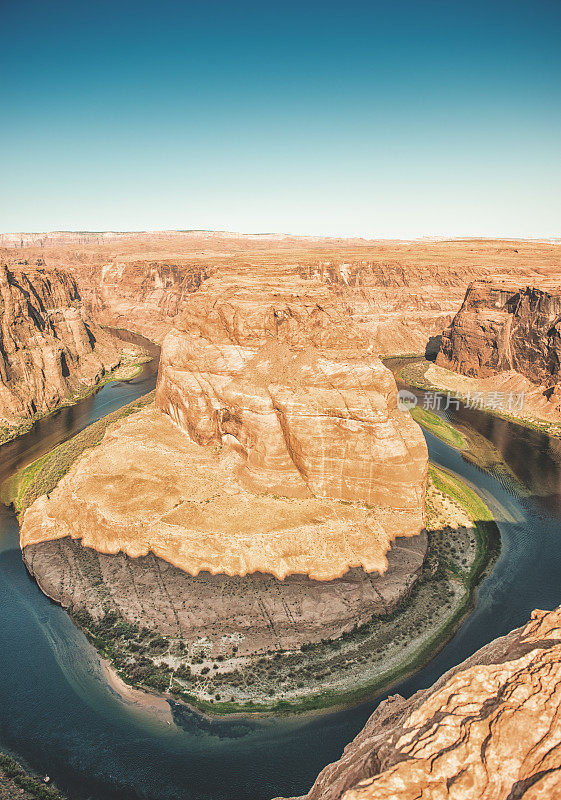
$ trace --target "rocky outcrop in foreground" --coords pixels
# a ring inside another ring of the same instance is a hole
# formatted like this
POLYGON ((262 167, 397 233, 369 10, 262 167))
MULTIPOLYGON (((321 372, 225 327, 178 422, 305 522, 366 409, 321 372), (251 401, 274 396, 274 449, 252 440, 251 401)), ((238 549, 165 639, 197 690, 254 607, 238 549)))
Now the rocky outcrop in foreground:
POLYGON ((460 310, 443 336, 437 364, 470 376, 483 378, 500 373, 514 372, 543 387, 545 396, 558 405, 561 401, 561 389, 558 384, 561 379, 561 287, 558 283, 545 283, 539 287, 519 285, 510 281, 476 281, 470 285, 460 310))
POLYGON ((116 342, 89 318, 83 307, 74 278, 61 270, 32 267, 7 268, 0 265, 0 426, 17 424, 22 419, 51 410, 64 401, 69 399, 74 392, 99 381, 101 377, 119 363, 120 351, 116 342))
POLYGON ((535 611, 527 625, 487 645, 462 664, 444 675, 433 687, 416 693, 408 700, 396 695, 382 703, 353 742, 347 746, 341 760, 324 768, 305 800, 442 800, 553 800, 561 797, 561 608, 551 612, 535 611))

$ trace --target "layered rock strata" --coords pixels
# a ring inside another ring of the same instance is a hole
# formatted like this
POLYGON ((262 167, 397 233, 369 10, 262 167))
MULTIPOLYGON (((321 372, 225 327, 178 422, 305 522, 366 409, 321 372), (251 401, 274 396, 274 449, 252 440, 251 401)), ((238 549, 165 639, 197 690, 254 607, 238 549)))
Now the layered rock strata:
POLYGON ((343 303, 338 303, 320 286, 312 293, 304 282, 277 277, 273 286, 264 281, 255 282, 250 274, 238 272, 227 281, 212 278, 196 295, 180 325, 168 335, 163 345, 155 404, 199 445, 220 447, 235 463, 235 474, 248 490, 276 492, 292 498, 325 497, 374 505, 381 526, 400 527, 402 535, 416 534, 422 525, 422 504, 426 474, 426 447, 419 427, 397 409, 395 381, 374 353, 367 337, 355 326, 343 303))
POLYGON ((551 612, 535 611, 527 625, 489 644, 459 666, 448 672, 431 688, 418 692, 408 700, 396 695, 381 704, 353 742, 347 746, 341 759, 325 768, 305 800, 416 800, 421 797, 430 800, 552 800, 561 796, 561 608, 551 612))
POLYGON ((152 233, 53 234, 0 236, 7 260, 44 258, 48 264, 73 270, 87 306, 103 324, 129 327, 159 342, 174 325, 174 317, 182 312, 183 300, 213 273, 227 278, 229 272, 244 267, 261 274, 265 265, 286 277, 304 278, 311 288, 320 284, 344 301, 358 326, 362 326, 379 354, 423 353, 426 346, 435 353, 442 330, 449 325, 461 302, 469 282, 491 275, 508 277, 521 285, 542 285, 542 281, 559 274, 560 243, 499 240, 423 240, 414 242, 353 240, 269 235, 258 236, 198 231, 180 232, 165 231, 152 233))
POLYGON ((212 268, 202 265, 194 265, 178 262, 140 260, 131 262, 123 262, 116 260, 88 272, 84 282, 88 307, 93 317, 102 324, 136 330, 154 341, 161 342, 170 329, 174 319, 182 311, 185 301, 209 276, 212 268))
POLYGON ((120 349, 117 343, 90 319, 83 306, 74 278, 63 271, 29 267, 10 269, 0 265, 0 425, 10 425, 39 413, 48 411, 70 398, 73 392, 98 382, 101 377, 120 362, 120 349))
POLYGON ((463 303, 451 325, 443 334, 437 364, 468 376, 485 378, 503 373, 515 373, 542 387, 544 395, 558 405, 561 401, 559 382, 561 378, 561 287, 558 283, 545 283, 539 287, 522 285, 511 282, 477 281, 469 286, 463 303))
POLYGON ((69 537, 26 546, 24 550, 25 563, 45 594, 73 612, 85 611, 95 620, 101 620, 109 610, 130 624, 147 628, 171 639, 179 639, 194 648, 197 642, 206 642, 213 656, 228 650, 224 642, 235 643, 238 657, 277 650, 293 650, 311 642, 340 637, 341 633, 365 622, 373 616, 391 612, 412 587, 420 574, 426 549, 426 533, 411 537, 397 537, 387 555, 387 569, 383 574, 366 572, 361 568, 351 568, 339 579, 319 581, 302 574, 291 574, 281 581, 271 574, 254 572, 243 577, 205 571, 193 576, 153 554, 132 558, 124 553, 108 556, 69 537))

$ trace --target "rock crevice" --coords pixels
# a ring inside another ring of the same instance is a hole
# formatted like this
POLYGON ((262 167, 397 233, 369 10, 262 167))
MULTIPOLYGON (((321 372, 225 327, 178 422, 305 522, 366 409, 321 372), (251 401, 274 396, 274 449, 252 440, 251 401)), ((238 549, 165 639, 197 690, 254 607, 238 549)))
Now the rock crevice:
POLYGON ((391 697, 379 706, 356 739, 347 746, 341 759, 323 770, 305 800, 406 800, 449 798, 453 800, 549 800, 561 797, 561 608, 551 612, 535 611, 527 625, 487 645, 462 664, 446 673, 433 687, 418 692, 407 700, 398 695, 391 697))

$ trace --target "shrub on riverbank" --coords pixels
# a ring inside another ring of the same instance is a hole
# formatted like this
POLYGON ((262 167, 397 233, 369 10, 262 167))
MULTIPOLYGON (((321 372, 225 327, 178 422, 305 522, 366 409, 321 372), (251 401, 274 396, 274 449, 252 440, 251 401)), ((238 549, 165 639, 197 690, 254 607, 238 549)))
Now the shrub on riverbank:
POLYGON ((411 409, 411 414, 414 420, 423 427, 430 433, 443 441, 447 444, 458 449, 463 449, 466 445, 464 437, 450 424, 436 414, 419 406, 417 406, 411 409))

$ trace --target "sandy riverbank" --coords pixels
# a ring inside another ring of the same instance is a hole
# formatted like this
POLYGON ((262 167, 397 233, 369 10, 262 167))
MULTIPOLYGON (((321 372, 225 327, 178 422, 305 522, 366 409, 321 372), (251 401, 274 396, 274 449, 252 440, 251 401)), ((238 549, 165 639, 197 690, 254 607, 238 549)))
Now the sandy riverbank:
POLYGON ((112 690, 126 703, 150 712, 169 724, 173 724, 173 718, 169 704, 165 697, 149 691, 132 687, 124 681, 121 678, 108 660, 100 657, 100 665, 105 680, 112 690))

